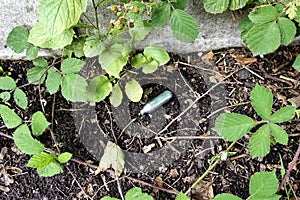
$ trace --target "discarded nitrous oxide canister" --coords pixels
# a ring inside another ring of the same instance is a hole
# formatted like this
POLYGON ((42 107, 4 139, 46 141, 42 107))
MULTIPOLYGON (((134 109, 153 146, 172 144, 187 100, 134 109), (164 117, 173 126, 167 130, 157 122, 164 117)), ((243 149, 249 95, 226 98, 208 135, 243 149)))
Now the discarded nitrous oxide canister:
POLYGON ((143 108, 141 109, 140 114, 142 115, 146 113, 150 113, 154 111, 161 106, 169 101, 172 97, 172 92, 171 92, 167 90, 157 96, 149 102, 145 104, 143 108))

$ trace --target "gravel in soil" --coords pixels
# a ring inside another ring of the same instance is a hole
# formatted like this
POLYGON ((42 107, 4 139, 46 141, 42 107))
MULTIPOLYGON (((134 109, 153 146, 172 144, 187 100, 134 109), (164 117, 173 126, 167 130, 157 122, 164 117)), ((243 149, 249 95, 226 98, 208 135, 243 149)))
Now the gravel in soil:
MULTIPOLYGON (((108 100, 95 105, 85 104, 72 104, 66 101, 60 94, 50 95, 43 86, 27 85, 26 72, 33 65, 29 61, 0 61, 0 65, 3 69, 2 75, 10 74, 17 82, 18 87, 23 85, 29 100, 29 107, 24 111, 17 108, 12 101, 10 106, 26 121, 30 121, 30 117, 35 111, 42 110, 42 103, 48 120, 52 122, 53 130, 61 152, 70 151, 77 160, 97 165, 106 144, 94 138, 102 139, 105 133, 106 140, 117 141, 118 145, 122 148, 131 159, 127 159, 126 168, 120 178, 116 181, 110 170, 94 176, 95 169, 75 162, 70 162, 64 165, 64 173, 51 177, 39 177, 34 169, 26 167, 29 157, 18 151, 11 139, 0 136, 0 198, 5 199, 97 199, 107 195, 120 198, 120 190, 124 194, 131 188, 135 186, 140 187, 156 199, 175 199, 175 195, 171 191, 186 191, 193 183, 208 167, 210 158, 226 148, 229 144, 223 141, 191 139, 191 136, 213 136, 211 129, 215 117, 224 110, 245 114, 258 120, 258 118, 249 102, 250 90, 258 83, 272 90, 274 97, 274 111, 287 104, 292 98, 299 101, 300 91, 300 74, 294 70, 291 66, 295 58, 300 52, 299 46, 281 48, 277 51, 264 57, 255 57, 245 48, 236 48, 214 51, 205 55, 193 54, 181 57, 172 54, 172 61, 151 77, 157 81, 151 84, 143 84, 145 93, 140 103, 132 103, 128 101, 119 110, 111 107, 108 100), (169 88, 174 94, 172 99, 159 110, 151 115, 139 117, 138 113, 144 104, 162 92, 169 88), (191 104, 197 96, 203 94, 223 77, 230 75, 219 88, 195 103, 193 112, 180 116, 187 106, 191 104), (177 148, 170 148, 158 158, 155 153, 146 162, 133 154, 143 154, 146 146, 150 154, 171 144, 177 148), (156 126, 164 127, 174 120, 174 123, 158 135, 152 134, 146 137, 150 130, 160 131, 156 126), (197 128, 194 132, 180 131, 181 126, 185 127, 187 124, 197 128), (97 119, 85 117, 85 110, 91 111, 91 107, 97 119), (141 135, 131 134, 137 126, 141 135), (136 120, 122 132, 124 128, 132 119, 136 120), (175 139, 174 136, 187 137, 183 140, 175 139), (96 129, 91 129, 90 124, 96 124, 96 129), (170 155, 174 155, 169 165, 170 155), (169 190, 162 192, 161 187, 169 190), (156 163, 154 159, 162 159, 156 163), (180 87, 187 88, 180 91, 180 87), (172 74, 177 71, 177 76, 172 74), (223 108, 219 113, 218 108, 223 108)), ((263 159, 252 159, 248 150, 249 137, 245 137, 236 144, 233 149, 238 154, 216 166, 206 179, 193 190, 191 195, 193 199, 211 199, 214 195, 224 192, 232 193, 246 199, 249 195, 249 184, 250 178, 255 172, 276 170, 280 181, 280 166, 279 153, 282 157, 286 169, 289 165, 298 147, 300 140, 300 125, 298 117, 288 122, 280 124, 289 133, 289 144, 285 146, 277 144, 271 147, 271 152, 263 159)), ((300 194, 299 184, 300 180, 299 170, 296 166, 291 175, 289 182, 295 193, 299 198, 300 194)), ((55 150, 54 143, 48 131, 39 138, 48 148, 55 150)), ((0 132, 12 136, 12 131, 5 128, 0 120, 0 132)), ((141 82, 145 82, 144 78, 131 74, 128 79, 134 77, 141 82)), ((281 195, 287 196, 282 190, 281 195)))

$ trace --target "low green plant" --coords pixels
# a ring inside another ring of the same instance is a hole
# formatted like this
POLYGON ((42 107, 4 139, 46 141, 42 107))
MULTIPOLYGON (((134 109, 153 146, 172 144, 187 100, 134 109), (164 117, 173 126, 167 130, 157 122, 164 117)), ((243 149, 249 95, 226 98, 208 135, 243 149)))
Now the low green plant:
MULTIPOLYGON (((146 193, 143 193, 141 189, 142 188, 136 187, 135 187, 131 189, 125 194, 125 200, 153 200, 153 197, 152 197, 146 193)), ((110 197, 105 197, 101 198, 101 200, 119 200, 121 199, 110 197)))

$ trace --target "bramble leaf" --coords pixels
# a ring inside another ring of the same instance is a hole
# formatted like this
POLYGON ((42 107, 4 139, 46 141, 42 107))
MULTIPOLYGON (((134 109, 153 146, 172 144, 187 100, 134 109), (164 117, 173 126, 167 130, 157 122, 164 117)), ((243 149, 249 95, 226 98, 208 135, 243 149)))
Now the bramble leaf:
POLYGON ((294 106, 286 106, 284 107, 272 114, 270 118, 270 122, 277 123, 281 123, 287 121, 288 121, 294 118, 295 114, 296 107, 294 106))
POLYGON ((48 64, 46 59, 44 58, 40 58, 42 57, 38 58, 37 58, 32 61, 34 66, 45 68, 46 68, 48 64))
POLYGON ((18 88, 16 88, 14 92, 14 100, 15 102, 20 108, 25 109, 26 109, 28 105, 28 101, 26 95, 23 91, 24 90, 22 90, 18 88))
POLYGON ((14 28, 13 29, 9 34, 6 41, 7 46, 11 48, 11 49, 17 53, 22 53, 28 46, 29 48, 28 38, 28 34, 29 34, 26 28, 22 26, 18 26, 14 28))
POLYGON ((261 24, 275 21, 279 14, 276 8, 270 5, 266 5, 259 8, 255 11, 250 13, 248 16, 251 21, 256 24, 261 24))
POLYGON ((44 82, 46 75, 46 68, 37 66, 30 68, 27 72, 27 78, 29 83, 36 84, 40 84, 44 82))
POLYGON ((226 200, 224 199, 229 200, 242 200, 242 199, 232 194, 226 193, 221 193, 223 194, 219 194, 212 200, 226 200))
POLYGON ((281 36, 281 40, 282 44, 286 45, 286 46, 290 44, 294 39, 296 34, 296 27, 294 23, 289 19, 288 18, 280 17, 277 22, 280 30, 281 36))
POLYGON ((133 199, 140 200, 153 200, 153 196, 152 198, 149 194, 145 193, 142 192, 141 188, 137 187, 135 187, 131 189, 126 193, 125 198, 127 200, 135 200, 133 199))
POLYGON ((128 97, 131 101, 136 102, 140 101, 141 97, 142 99, 143 90, 139 83, 135 80, 134 79, 126 83, 125 90, 126 93, 128 97))
POLYGON ((16 88, 16 84, 13 78, 6 76, 8 77, 0 77, 0 90, 14 90, 16 88))
POLYGON ((251 104, 255 110, 262 118, 266 120, 270 118, 271 112, 272 110, 273 96, 272 92, 268 89, 262 86, 261 86, 257 83, 254 89, 253 88, 250 95, 251 103, 251 104))
POLYGON ((179 194, 177 195, 175 200, 189 200, 190 198, 182 192, 179 192, 181 193, 177 193, 179 194))
POLYGON ((76 73, 80 71, 84 65, 84 61, 81 60, 76 58, 68 58, 64 60, 63 61, 61 64, 61 69, 64 74, 76 73))
POLYGON ((62 80, 61 74, 54 69, 55 68, 50 68, 47 72, 46 87, 47 89, 50 94, 53 94, 57 92, 61 83, 61 78, 62 80))
POLYGON ((110 96, 110 102, 114 107, 118 107, 122 102, 123 96, 123 94, 119 85, 117 84, 115 85, 114 86, 112 92, 110 96))
POLYGON ((288 135, 285 130, 278 125, 273 123, 270 123, 269 126, 270 126, 270 130, 276 141, 277 142, 281 144, 286 145, 288 144, 288 135))
POLYGON ((20 150, 22 152, 30 155, 37 154, 44 151, 45 148, 44 145, 37 140, 32 137, 29 129, 27 125, 25 124, 24 124, 17 128, 13 134, 14 141, 16 145, 20 150))
POLYGON ((48 165, 54 160, 53 156, 52 156, 49 154, 45 152, 40 152, 40 153, 33 155, 28 162, 26 166, 29 167, 36 168, 40 168, 44 167, 48 165))
POLYGON ((155 8, 154 8, 151 19, 151 24, 155 27, 160 27, 160 28, 164 27, 167 23, 169 19, 171 11, 171 6, 166 2, 161 2, 159 6, 155 8))
POLYGON ((8 129, 14 128, 18 126, 22 123, 22 119, 12 110, 7 106, 5 105, 0 104, 0 115, 5 125, 8 129))
POLYGON ((237 10, 242 8, 247 4, 249 0, 231 0, 229 4, 229 9, 232 10, 237 10))
POLYGON ((26 58, 30 60, 33 60, 37 58, 38 54, 38 48, 35 46, 31 45, 27 48, 26 53, 26 58))
POLYGON ((224 113, 219 116, 216 120, 215 125, 213 129, 215 131, 222 137, 227 141, 234 141, 239 139, 247 134, 254 126, 254 120, 249 117, 245 115, 234 113, 224 113))
POLYGON ((47 120, 43 113, 39 111, 37 112, 35 112, 32 116, 32 125, 31 123, 32 133, 33 135, 38 136, 42 135, 43 133, 50 124, 47 120))
POLYGON ((63 77, 62 84, 62 91, 61 89, 62 94, 64 97, 66 99, 73 102, 86 102, 86 89, 88 84, 87 84, 86 80, 82 77, 80 75, 71 73, 72 74, 67 74, 67 75, 63 77))
POLYGON ((101 198, 100 200, 120 200, 120 199, 106 196, 106 197, 101 198))
POLYGON ((300 72, 300 55, 298 55, 295 60, 292 66, 294 68, 298 71, 300 72))
POLYGON ((269 126, 268 124, 264 124, 252 135, 250 139, 249 146, 250 152, 252 156, 252 158, 259 157, 263 157, 269 153, 270 151, 270 131, 269 126))
POLYGON ((99 102, 103 100, 109 95, 112 90, 112 85, 110 81, 106 76, 102 75, 100 76, 94 77, 89 84, 87 88, 87 90, 88 100, 92 102, 99 102))
POLYGON ((61 154, 58 156, 58 161, 61 163, 66 163, 71 159, 72 155, 72 154, 68 152, 65 152, 61 154))
POLYGON ((221 13, 223 12, 228 8, 229 4, 229 0, 204 0, 204 7, 205 11, 213 14, 221 13))
POLYGON ((94 36, 90 36, 92 37, 87 38, 83 48, 84 54, 87 57, 92 57, 96 56, 100 54, 105 50, 105 46, 102 41, 94 36))
POLYGON ((174 37, 179 40, 183 42, 190 43, 194 42, 197 37, 198 37, 199 33, 199 26, 196 20, 190 15, 184 11, 179 9, 175 9, 172 13, 171 20, 171 27, 174 37))
POLYGON ((55 162, 50 162, 49 165, 46 166, 41 168, 37 168, 37 171, 40 176, 47 177, 62 173, 63 171, 59 163, 55 162))
POLYGON ((179 9, 184 10, 186 8, 188 1, 189 0, 177 0, 177 2, 172 2, 172 4, 175 9, 179 9))

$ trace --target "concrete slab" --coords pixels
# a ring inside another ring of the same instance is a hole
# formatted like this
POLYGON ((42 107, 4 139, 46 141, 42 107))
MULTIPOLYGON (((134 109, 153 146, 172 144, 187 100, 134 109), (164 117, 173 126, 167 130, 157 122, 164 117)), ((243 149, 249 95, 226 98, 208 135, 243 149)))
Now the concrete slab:
MULTIPOLYGON (((176 40, 173 36, 170 27, 168 27, 161 29, 154 29, 144 41, 136 43, 136 48, 142 48, 148 45, 155 45, 163 47, 169 51, 179 53, 186 53, 206 51, 228 47, 238 46, 242 45, 239 32, 237 28, 238 22, 242 16, 236 14, 237 22, 234 22, 232 17, 229 12, 219 15, 215 15, 209 14, 204 11, 202 0, 190 0, 189 5, 186 11, 194 16, 197 20, 200 26, 200 34, 194 43, 184 43, 176 40)), ((8 48, 5 47, 5 43, 7 36, 13 27, 21 25, 31 28, 38 18, 37 12, 36 12, 39 2, 38 0, 22 0, 16 1, 0 0, 0 17, 1 21, 0 26, 0 59, 20 59, 24 58, 25 54, 17 54, 8 48)), ((110 16, 108 8, 98 13, 101 13, 100 20, 110 16)), ((48 56, 53 55, 50 51, 41 51, 39 55, 43 55, 48 56)), ((103 20, 100 26, 107 27, 108 20, 103 20)))

